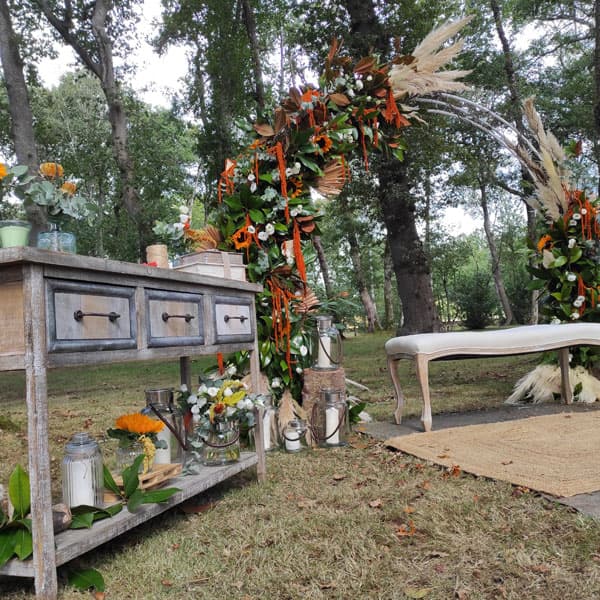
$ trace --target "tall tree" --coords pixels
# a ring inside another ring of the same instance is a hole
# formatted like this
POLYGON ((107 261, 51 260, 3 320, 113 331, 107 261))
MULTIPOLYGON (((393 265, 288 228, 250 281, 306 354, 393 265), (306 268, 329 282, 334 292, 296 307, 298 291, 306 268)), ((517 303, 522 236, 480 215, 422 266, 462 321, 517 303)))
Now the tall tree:
POLYGON ((115 3, 111 0, 95 0, 92 5, 82 1, 53 2, 49 0, 32 0, 66 44, 74 50, 82 63, 100 82, 108 107, 108 116, 111 127, 114 156, 121 176, 122 192, 122 202, 132 220, 137 223, 140 210, 138 192, 135 185, 135 168, 128 146, 128 132, 129 126, 123 99, 122 87, 115 73, 114 60, 114 42, 134 20, 129 1, 115 3))

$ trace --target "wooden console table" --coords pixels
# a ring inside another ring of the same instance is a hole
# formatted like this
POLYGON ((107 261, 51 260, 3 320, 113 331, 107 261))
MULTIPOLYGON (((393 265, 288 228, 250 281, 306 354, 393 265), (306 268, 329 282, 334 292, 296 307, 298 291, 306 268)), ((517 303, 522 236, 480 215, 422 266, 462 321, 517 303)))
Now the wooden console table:
POLYGON ((48 426, 47 368, 179 357, 181 381, 191 387, 190 357, 243 350, 249 351, 253 389, 259 391, 259 369, 254 302, 255 294, 262 290, 261 285, 133 264, 24 247, 0 249, 0 371, 24 370, 26 375, 26 396, 28 423, 28 469, 30 477, 33 544, 33 559, 25 561, 11 560, 0 569, 0 574, 35 578, 36 598, 54 600, 57 595, 57 567, 192 496, 256 464, 259 481, 265 478, 265 458, 261 432, 262 418, 257 419, 256 453, 243 453, 240 462, 220 467, 207 467, 198 475, 177 477, 171 484, 182 489, 165 504, 144 506, 132 515, 125 509, 116 517, 95 524, 91 530, 69 530, 55 536, 53 532, 48 426))

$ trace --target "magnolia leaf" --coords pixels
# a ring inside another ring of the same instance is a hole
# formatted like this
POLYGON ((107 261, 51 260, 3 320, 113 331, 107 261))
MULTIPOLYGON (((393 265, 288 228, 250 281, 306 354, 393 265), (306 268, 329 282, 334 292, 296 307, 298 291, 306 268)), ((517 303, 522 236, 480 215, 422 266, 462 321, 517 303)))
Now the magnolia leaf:
POLYGON ((103 469, 104 487, 106 488, 120 497, 121 495, 121 491, 119 487, 116 483, 109 469, 103 464, 103 469))
POLYGON ((79 514, 73 514, 71 523, 69 528, 76 529, 91 528, 93 524, 94 520, 94 512, 86 512, 79 514))
POLYGON ((132 494, 128 496, 127 507, 130 512, 134 512, 144 501, 144 494, 142 490, 136 489, 132 494))
POLYGON ((70 585, 81 591, 85 591, 91 588, 101 592, 105 592, 105 583, 103 577, 100 572, 95 569, 89 568, 91 569, 86 569, 69 573, 68 577, 68 581, 70 585))
POLYGON ((571 262, 572 263, 578 261, 581 257, 583 253, 581 248, 577 247, 575 247, 570 251, 569 256, 569 258, 571 262))
POLYGON ((550 266, 550 268, 558 268, 564 266, 568 261, 567 257, 563 255, 557 256, 550 266))
POLYGON ((350 104, 350 100, 345 94, 339 93, 334 93, 329 95, 329 99, 340 108, 344 108, 350 104))
POLYGON ((260 135, 266 137, 271 137, 275 135, 275 131, 271 125, 267 124, 261 124, 255 123, 253 126, 254 130, 260 135))
POLYGON ((140 454, 134 461, 132 465, 123 470, 122 476, 123 478, 123 492, 125 497, 128 498, 139 488, 139 470, 144 458, 144 454, 140 454))
POLYGON ((17 518, 26 516, 30 509, 30 486, 29 477, 20 465, 17 465, 10 476, 9 483, 9 497, 12 504, 17 518))
POLYGON ((164 502, 170 498, 175 494, 181 491, 179 488, 165 488, 163 489, 153 490, 147 491, 143 491, 142 503, 157 503, 164 502))
POLYGON ((258 209, 251 209, 250 208, 249 213, 251 220, 255 223, 264 223, 266 220, 266 218, 263 211, 258 209))
POLYGON ((32 533, 26 528, 19 528, 15 530, 14 537, 14 552, 20 560, 24 560, 32 554, 33 550, 32 533))
POLYGON ((6 563, 13 555, 15 550, 16 530, 14 529, 4 529, 0 531, 0 567, 6 563))

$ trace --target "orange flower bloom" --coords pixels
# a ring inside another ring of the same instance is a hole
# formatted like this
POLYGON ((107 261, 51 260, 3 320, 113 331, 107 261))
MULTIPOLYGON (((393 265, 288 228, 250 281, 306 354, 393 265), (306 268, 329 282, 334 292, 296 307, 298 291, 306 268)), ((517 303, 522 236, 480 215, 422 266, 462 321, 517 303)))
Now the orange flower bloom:
POLYGON ((132 413, 117 418, 115 422, 116 428, 133 433, 141 435, 148 434, 155 434, 161 431, 164 427, 164 425, 161 421, 155 420, 147 416, 140 413, 132 413))
POLYGON ((77 190, 77 185, 73 182, 67 181, 62 184, 62 185, 60 189, 65 193, 70 196, 73 196, 77 190))
POLYGON ((550 235, 546 234, 541 237, 538 242, 537 247, 538 252, 542 252, 542 251, 546 246, 548 242, 552 241, 552 237, 550 235))
POLYGON ((1 180, 8 175, 8 171, 7 167, 4 163, 0 163, 0 180, 1 180))
POLYGON ((62 178, 64 174, 64 170, 62 166, 58 163, 54 162, 48 162, 40 164, 39 171, 41 175, 49 179, 62 178))
POLYGON ((318 135, 314 135, 311 140, 313 144, 314 144, 319 148, 315 152, 319 152, 319 150, 323 153, 327 153, 332 147, 333 143, 330 137, 325 134, 320 134, 318 135))

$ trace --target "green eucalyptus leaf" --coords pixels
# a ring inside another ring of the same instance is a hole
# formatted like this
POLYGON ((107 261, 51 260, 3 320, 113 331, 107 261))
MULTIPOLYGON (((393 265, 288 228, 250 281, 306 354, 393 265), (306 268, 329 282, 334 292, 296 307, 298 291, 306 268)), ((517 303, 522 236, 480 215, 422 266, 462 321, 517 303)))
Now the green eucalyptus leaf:
POLYGON ((9 483, 9 498, 14 508, 16 518, 24 517, 29 513, 30 507, 30 485, 29 476, 21 466, 17 465, 10 476, 9 483))
POLYGON ((95 569, 90 568, 77 571, 70 572, 68 576, 68 581, 71 586, 81 591, 86 591, 93 587, 96 591, 105 592, 105 583, 103 577, 100 572, 95 569))

